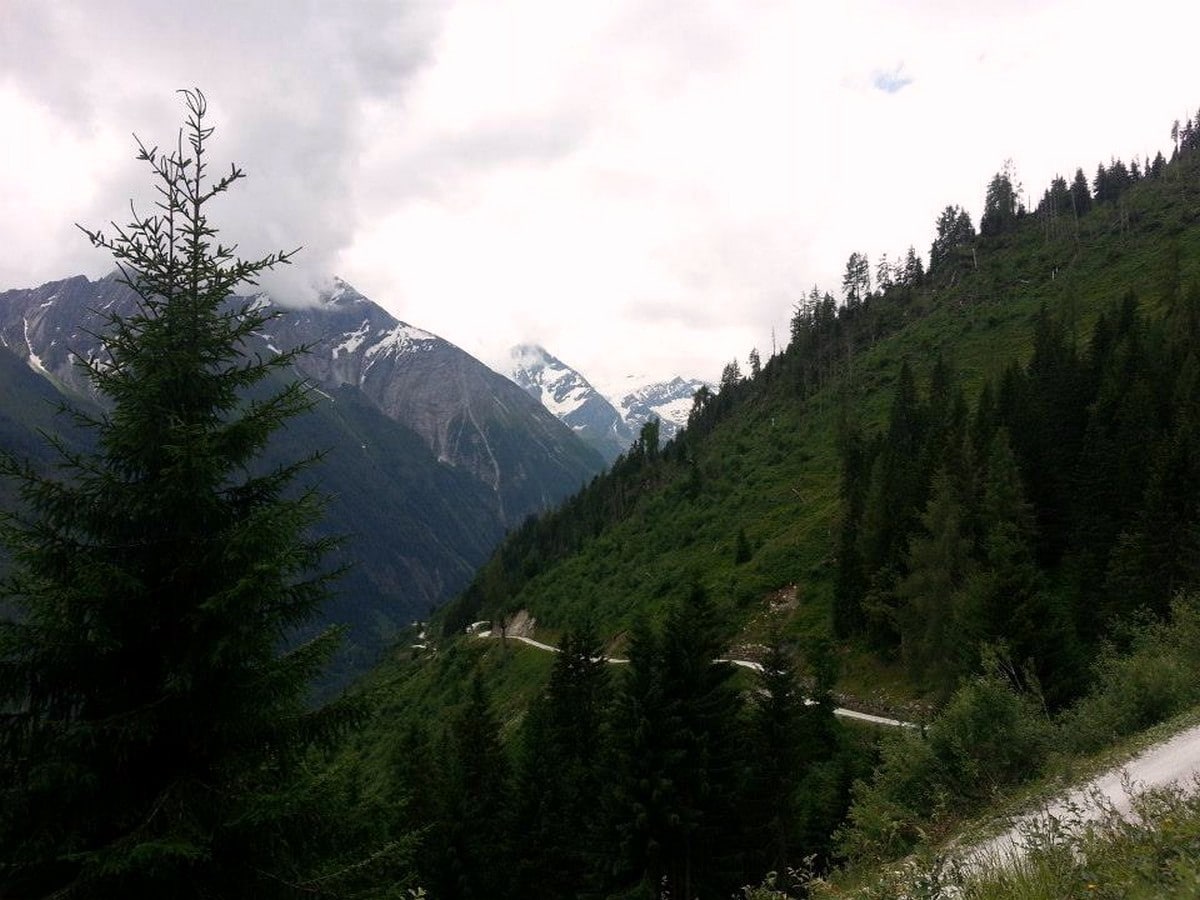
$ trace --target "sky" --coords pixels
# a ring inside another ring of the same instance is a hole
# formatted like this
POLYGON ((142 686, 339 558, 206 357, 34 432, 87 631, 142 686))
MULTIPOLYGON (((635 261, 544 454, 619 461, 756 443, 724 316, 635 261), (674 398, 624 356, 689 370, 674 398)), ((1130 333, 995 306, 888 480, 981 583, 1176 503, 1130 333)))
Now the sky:
POLYGON ((964 205, 978 223, 988 180, 1010 160, 1033 205, 1054 176, 1170 149, 1170 123, 1195 115, 1200 99, 1194 59, 1200 4, 1166 0, 1114 5, 1073 0, 972 2, 871 0, 604 0, 344 0, 218 0, 188 7, 156 0, 0 0, 0 289, 32 286, 78 273, 98 278, 113 266, 75 227, 128 222, 131 200, 142 210, 153 201, 147 170, 134 159, 133 133, 150 145, 170 145, 185 114, 176 89, 199 86, 209 99, 213 172, 236 161, 248 175, 212 209, 211 221, 248 256, 302 245, 296 264, 263 284, 281 302, 305 303, 336 274, 407 323, 432 331, 497 367, 515 342, 538 342, 610 394, 675 375, 717 380, 725 363, 785 346, 794 303, 814 285, 838 293, 849 254, 898 257, 912 244, 926 259, 937 215, 948 204, 964 205))

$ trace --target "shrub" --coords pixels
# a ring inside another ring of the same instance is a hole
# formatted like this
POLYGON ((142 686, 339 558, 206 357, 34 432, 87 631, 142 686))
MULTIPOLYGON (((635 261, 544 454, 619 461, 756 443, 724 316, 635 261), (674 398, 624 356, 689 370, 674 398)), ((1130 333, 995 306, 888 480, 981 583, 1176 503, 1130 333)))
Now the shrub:
POLYGON ((847 825, 837 832, 838 852, 850 859, 881 861, 902 855, 916 845, 931 822, 947 812, 968 812, 1003 788, 1039 773, 1053 731, 1035 698, 1015 692, 1008 681, 994 671, 963 682, 925 735, 909 730, 892 737, 883 745, 880 764, 870 782, 856 783, 847 825))
POLYGON ((994 673, 970 679, 958 689, 930 732, 929 739, 934 755, 942 762, 947 790, 958 800, 983 800, 993 795, 998 788, 1018 782, 1039 771, 1051 734, 1051 725, 1032 696, 1015 693, 1008 683, 994 673))
POLYGON ((1060 719, 1060 730, 1064 744, 1080 752, 1092 752, 1123 736, 1131 734, 1167 719, 1200 700, 1200 596, 1182 595, 1173 600, 1169 621, 1143 624, 1130 630, 1132 646, 1124 655, 1111 646, 1102 653, 1095 667, 1096 675, 1092 691, 1060 719))

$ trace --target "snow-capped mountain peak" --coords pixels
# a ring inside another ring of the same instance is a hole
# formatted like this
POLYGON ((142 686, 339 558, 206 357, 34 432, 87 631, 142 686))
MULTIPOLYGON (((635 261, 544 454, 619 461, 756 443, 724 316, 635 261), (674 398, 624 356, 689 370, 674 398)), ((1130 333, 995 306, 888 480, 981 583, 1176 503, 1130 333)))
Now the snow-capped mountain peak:
POLYGON ((320 292, 319 299, 322 305, 337 308, 347 307, 368 302, 366 298, 351 285, 337 276, 331 279, 329 288, 320 292))
POLYGON ((510 352, 511 365, 509 377, 560 419, 564 419, 581 408, 596 392, 583 376, 538 345, 522 344, 514 347, 510 352))
POLYGON ((669 381, 647 384, 625 394, 619 405, 626 422, 635 433, 647 422, 654 418, 661 420, 660 435, 662 440, 669 440, 687 424, 688 417, 693 407, 693 399, 696 392, 703 386, 715 392, 717 386, 699 379, 687 379, 677 376, 669 381))
POLYGON ((620 413, 579 372, 555 357, 542 347, 534 344, 520 344, 510 350, 508 377, 558 418, 573 429, 578 436, 599 451, 610 462, 627 449, 633 438, 620 413))

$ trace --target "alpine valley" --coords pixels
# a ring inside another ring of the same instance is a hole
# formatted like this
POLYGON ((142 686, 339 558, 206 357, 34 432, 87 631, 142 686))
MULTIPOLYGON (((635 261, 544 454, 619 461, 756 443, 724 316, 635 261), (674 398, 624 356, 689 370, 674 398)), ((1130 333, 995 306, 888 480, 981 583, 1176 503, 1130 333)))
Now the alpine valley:
MULTIPOLYGON (((1078 810, 1023 835, 1028 855, 988 871, 962 854, 1013 814, 1197 723, 1200 700, 1200 114, 1172 130, 1172 153, 1056 175, 1031 202, 1008 166, 989 181, 978 218, 952 204, 935 219, 929 253, 847 260, 840 296, 818 289, 793 298, 788 345, 742 372, 729 365, 717 391, 682 379, 611 402, 541 347, 517 348, 511 382, 431 334, 401 323, 340 281, 314 306, 280 309, 249 350, 263 356, 308 345, 300 369, 323 394, 313 410, 288 424, 263 465, 327 448, 314 477, 331 499, 324 528, 349 537, 331 563, 353 564, 322 619, 350 623, 361 660, 396 635, 378 663, 328 706, 339 735, 305 742, 276 783, 269 762, 242 764, 246 746, 281 760, 273 745, 210 715, 229 751, 229 791, 265 784, 255 805, 215 805, 207 786, 217 767, 170 768, 210 738, 181 742, 195 706, 164 719, 148 776, 108 761, 99 733, 141 750, 142 733, 124 724, 158 700, 92 714, 73 730, 52 719, 10 755, 25 781, 0 778, 0 824, 46 860, 45 888, 11 895, 61 897, 83 846, 101 889, 85 896, 306 896, 437 900, 925 898, 1194 897, 1200 880, 1200 792, 1177 786, 1134 800, 1132 821, 1102 800, 1103 827, 1084 828, 1078 810), (61 813, 100 782, 130 810, 119 820, 87 806, 89 833, 61 813)), ((57 431, 66 450, 89 440, 52 415, 54 402, 94 403, 70 358, 101 352, 92 332, 130 300, 117 281, 76 278, 0 295, 0 440, 47 467, 35 431, 57 431)), ((0 657, 0 722, 35 715, 38 686, 16 681, 0 657)), ((97 643, 85 591, 68 584, 52 596, 83 597, 79 644, 97 643)), ((71 668, 56 641, 35 644, 52 675, 71 668)), ((172 692, 197 670, 190 661, 164 672, 172 692)), ((1179 754, 1190 782, 1200 775, 1193 750, 1179 754)), ((138 678, 98 668, 120 690, 138 678)), ((59 543, 49 539, 39 558, 60 563, 59 543)), ((0 878, 26 875, 16 854, 0 878)), ((245 307, 273 303, 263 295, 235 299, 245 307)), ((83 705, 64 693, 65 720, 83 705)))
MULTIPOLYGON (((339 279, 313 305, 302 307, 277 306, 265 295, 233 298, 232 303, 274 306, 279 313, 256 338, 250 353, 273 354, 304 344, 310 351, 299 357, 300 373, 319 390, 312 411, 291 423, 269 450, 266 462, 294 458, 298 449, 325 453, 313 472, 319 489, 330 497, 322 529, 348 538, 331 563, 347 566, 323 619, 348 625, 352 652, 342 658, 340 680, 364 667, 404 626, 460 592, 508 528, 568 497, 602 469, 605 460, 523 391, 448 341, 399 321, 339 279)), ((99 356, 106 314, 129 314, 134 296, 114 275, 93 282, 81 276, 0 294, 0 438, 4 447, 47 466, 53 459, 37 431, 61 432, 72 445, 87 444, 88 435, 70 431, 67 416, 53 414, 58 403, 95 404, 85 374, 74 358, 99 356)))

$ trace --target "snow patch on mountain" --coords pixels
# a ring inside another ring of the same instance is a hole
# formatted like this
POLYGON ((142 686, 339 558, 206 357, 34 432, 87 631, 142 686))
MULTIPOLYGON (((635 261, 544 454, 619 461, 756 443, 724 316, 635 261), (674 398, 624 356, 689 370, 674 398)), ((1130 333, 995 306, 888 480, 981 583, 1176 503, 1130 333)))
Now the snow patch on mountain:
POLYGON ((670 381, 648 384, 625 394, 617 404, 630 428, 635 432, 652 419, 656 418, 661 422, 660 436, 663 441, 669 440, 685 427, 692 408, 694 395, 702 386, 715 393, 717 386, 701 380, 676 377, 670 381))
POLYGON ((345 335, 345 339, 332 349, 332 355, 335 359, 340 353, 354 353, 370 334, 371 330, 371 326, 369 320, 364 320, 358 329, 345 335))
POLYGON ((595 448, 610 462, 627 449, 634 438, 620 413, 582 374, 537 345, 523 344, 511 348, 507 376, 571 429, 583 440, 595 448))
POLYGON ((36 352, 30 339, 28 318, 22 317, 24 329, 24 336, 28 351, 28 364, 32 370, 44 376, 49 376, 49 371, 44 364, 40 357, 36 352))
POLYGON ((393 355, 409 351, 425 351, 433 349, 433 345, 442 341, 436 335, 402 322, 383 334, 378 341, 369 347, 364 354, 368 361, 380 354, 393 355))

